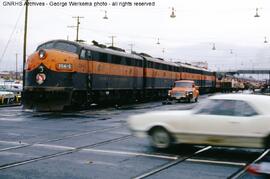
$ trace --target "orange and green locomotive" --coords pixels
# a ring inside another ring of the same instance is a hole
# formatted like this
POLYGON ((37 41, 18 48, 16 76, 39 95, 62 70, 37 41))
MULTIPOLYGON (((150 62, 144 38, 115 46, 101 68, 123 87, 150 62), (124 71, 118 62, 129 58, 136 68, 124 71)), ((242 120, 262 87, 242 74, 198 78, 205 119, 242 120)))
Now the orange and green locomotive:
POLYGON ((115 47, 109 47, 96 43, 90 45, 64 40, 52 40, 39 45, 34 53, 28 58, 25 70, 25 84, 23 94, 24 107, 50 111, 53 110, 61 110, 67 107, 86 107, 94 103, 101 104, 120 103, 129 101, 142 100, 148 98, 157 98, 166 97, 175 80, 185 79, 192 80, 205 91, 209 91, 215 88, 215 74, 204 69, 196 68, 162 60, 163 59, 155 58, 143 53, 127 53, 123 50, 115 47))

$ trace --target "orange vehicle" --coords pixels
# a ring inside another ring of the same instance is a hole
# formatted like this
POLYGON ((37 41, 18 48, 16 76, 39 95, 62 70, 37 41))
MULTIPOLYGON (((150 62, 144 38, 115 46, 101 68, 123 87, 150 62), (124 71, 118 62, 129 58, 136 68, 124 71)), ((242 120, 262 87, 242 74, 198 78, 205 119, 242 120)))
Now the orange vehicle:
POLYGON ((199 95, 199 87, 195 85, 194 81, 190 80, 178 80, 180 81, 175 81, 173 86, 171 90, 169 90, 168 95, 168 99, 171 100, 175 100, 179 101, 184 100, 188 102, 191 102, 193 99, 196 103, 197 102, 199 95))

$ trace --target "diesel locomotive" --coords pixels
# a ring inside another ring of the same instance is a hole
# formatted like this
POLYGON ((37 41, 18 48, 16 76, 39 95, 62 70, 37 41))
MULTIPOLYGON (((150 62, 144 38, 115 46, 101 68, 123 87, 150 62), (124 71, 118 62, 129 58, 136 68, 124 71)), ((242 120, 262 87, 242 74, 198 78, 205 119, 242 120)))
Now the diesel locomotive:
POLYGON ((214 90, 216 80, 215 73, 205 69, 185 64, 169 62, 162 59, 152 57, 144 53, 127 53, 122 49, 115 47, 108 47, 93 41, 93 45, 89 45, 65 40, 52 40, 39 45, 34 53, 28 57, 25 69, 25 84, 23 94, 23 103, 25 108, 29 108, 48 111, 62 110, 66 107, 87 107, 94 103, 100 104, 117 103, 139 100, 150 98, 159 98, 166 97, 175 80, 193 80, 196 85, 200 87, 200 93, 209 92, 214 90))

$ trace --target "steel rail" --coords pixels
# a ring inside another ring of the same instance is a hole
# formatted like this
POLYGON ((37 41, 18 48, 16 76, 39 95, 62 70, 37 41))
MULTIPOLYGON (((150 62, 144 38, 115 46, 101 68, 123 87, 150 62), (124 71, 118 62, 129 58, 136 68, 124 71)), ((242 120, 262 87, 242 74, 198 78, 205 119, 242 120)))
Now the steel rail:
POLYGON ((111 143, 120 141, 125 140, 132 136, 133 135, 127 135, 120 137, 108 140, 107 140, 93 144, 77 147, 73 149, 70 149, 55 153, 47 155, 44 155, 42 156, 29 159, 5 164, 1 165, 0 166, 0 170, 2 170, 18 166, 24 165, 35 162, 48 159, 73 153, 78 152, 82 150, 87 148, 91 148, 99 146, 104 145, 111 143))
POLYGON ((148 177, 164 170, 180 163, 186 161, 186 160, 191 158, 205 151, 210 149, 211 147, 212 149, 212 146, 208 146, 204 148, 199 150, 192 154, 188 156, 183 158, 179 158, 171 162, 169 162, 154 169, 152 169, 152 170, 145 173, 139 175, 135 177, 132 178, 135 179, 142 179, 148 177))
POLYGON ((99 129, 94 130, 81 133, 72 134, 57 138, 45 140, 37 142, 29 143, 30 144, 24 143, 23 143, 20 145, 6 148, 2 149, 0 149, 0 152, 12 150, 17 149, 28 147, 38 144, 42 144, 46 143, 51 142, 59 141, 72 138, 86 135, 99 132, 110 130, 115 128, 119 128, 122 126, 117 126, 115 127, 111 127, 99 129))
POLYGON ((269 153, 270 149, 265 149, 263 153, 258 156, 260 157, 258 157, 254 160, 253 161, 246 164, 246 165, 235 172, 228 177, 226 178, 231 179, 236 179, 243 175, 247 170, 248 166, 251 164, 253 164, 257 162, 261 159, 266 155, 269 153))

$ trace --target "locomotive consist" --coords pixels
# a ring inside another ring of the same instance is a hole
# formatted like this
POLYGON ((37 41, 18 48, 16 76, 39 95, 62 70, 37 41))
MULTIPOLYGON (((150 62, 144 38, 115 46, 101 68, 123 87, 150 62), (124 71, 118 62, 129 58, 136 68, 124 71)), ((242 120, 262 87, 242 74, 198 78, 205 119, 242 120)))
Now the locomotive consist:
POLYGON ((202 68, 195 67, 190 65, 170 62, 158 58, 154 58, 144 53, 134 53, 130 54, 121 49, 114 47, 107 47, 96 42, 92 45, 88 45, 80 43, 64 40, 52 40, 38 46, 35 52, 28 58, 25 70, 25 84, 23 94, 25 108, 33 108, 37 110, 47 110, 45 111, 60 110, 72 106, 86 107, 93 103, 118 103, 149 98, 157 98, 166 97, 174 81, 183 79, 195 81, 195 84, 200 87, 200 93, 215 91, 216 78, 214 73, 202 68))

